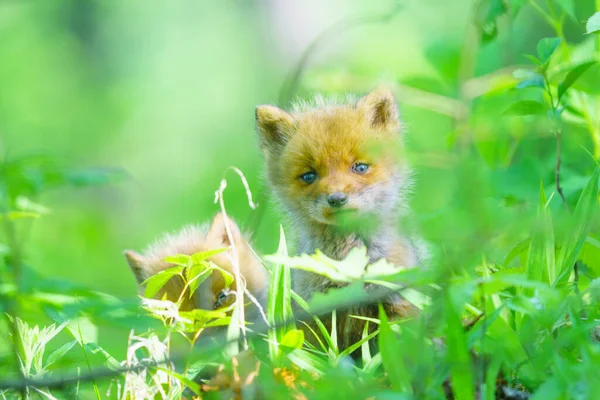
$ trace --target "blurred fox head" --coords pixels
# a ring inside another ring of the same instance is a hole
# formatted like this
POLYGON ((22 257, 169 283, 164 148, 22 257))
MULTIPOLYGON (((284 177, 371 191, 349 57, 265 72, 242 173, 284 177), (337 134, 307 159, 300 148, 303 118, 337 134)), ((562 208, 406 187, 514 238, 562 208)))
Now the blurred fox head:
MULTIPOLYGON (((192 255, 199 252, 227 247, 227 251, 212 256, 208 259, 228 272, 234 274, 232 259, 234 248, 236 252, 241 273, 245 279, 248 290, 253 293, 261 292, 267 281, 266 272, 235 222, 219 212, 210 225, 190 225, 173 234, 167 234, 146 249, 142 254, 129 250, 125 251, 125 257, 139 285, 140 293, 144 292, 143 282, 150 277, 174 265, 163 261, 165 257, 179 254, 192 255), (231 240, 227 234, 225 223, 230 228, 231 240)), ((209 279, 202 284, 195 293, 181 295, 184 288, 184 281, 178 276, 172 277, 154 297, 160 299, 166 296, 167 300, 175 302, 181 297, 182 301, 180 308, 183 312, 197 308, 208 309, 217 308, 228 305, 233 301, 234 297, 228 294, 222 274, 217 271, 213 271, 209 279)), ((236 290, 235 280, 230 290, 236 290)))
POLYGON ((340 225, 348 216, 369 217, 389 218, 402 200, 401 194, 409 183, 408 169, 398 150, 401 149, 402 126, 399 120, 396 100, 388 88, 378 88, 356 101, 349 101, 343 104, 328 104, 318 99, 315 106, 302 104, 289 113, 276 107, 267 105, 256 107, 256 117, 261 146, 266 158, 268 180, 285 208, 296 220, 328 225, 340 225))

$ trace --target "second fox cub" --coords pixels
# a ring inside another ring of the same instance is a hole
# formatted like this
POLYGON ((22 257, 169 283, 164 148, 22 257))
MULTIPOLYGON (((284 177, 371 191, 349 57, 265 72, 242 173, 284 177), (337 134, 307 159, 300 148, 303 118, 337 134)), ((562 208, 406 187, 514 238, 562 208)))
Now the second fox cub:
MULTIPOLYGON (((312 254, 318 249, 328 256, 338 260, 343 259, 353 247, 366 246, 371 262, 383 258, 402 268, 415 267, 420 261, 420 251, 407 236, 400 233, 397 226, 398 217, 406 207, 407 195, 411 185, 411 173, 405 160, 397 151, 402 148, 404 130, 398 114, 396 101, 390 89, 380 88, 357 100, 352 99, 342 102, 329 102, 319 98, 312 104, 302 103, 289 112, 270 105, 259 106, 256 110, 256 120, 267 169, 267 179, 274 193, 289 216, 296 234, 297 251, 312 254)), ((307 272, 296 271, 293 279, 295 290, 306 299, 316 291, 325 291, 334 284, 321 276, 307 272)), ((345 335, 344 347, 359 339, 363 322, 352 318, 338 317, 342 331, 345 335)), ((410 306, 397 294, 387 298, 384 305, 388 314, 405 315, 410 312, 410 306)), ((349 312, 377 318, 377 306, 363 306, 349 312)))
MULTIPOLYGON (((265 290, 268 283, 267 273, 256 256, 235 222, 222 213, 218 213, 210 225, 189 225, 175 233, 165 235, 150 246, 142 254, 129 250, 125 252, 126 259, 142 291, 142 283, 151 276, 174 265, 162 261, 165 257, 180 254, 190 255, 203 251, 229 247, 226 252, 215 255, 208 259, 229 273, 234 274, 232 261, 230 257, 235 248, 237 254, 240 271, 246 282, 247 288, 252 294, 259 295, 265 290), (226 231, 225 222, 230 228, 233 244, 229 239, 226 231)), ((175 302, 181 297, 182 301, 180 309, 184 311, 188 311, 196 308, 209 309, 223 301, 220 297, 224 294, 225 283, 221 274, 214 270, 208 280, 203 283, 197 291, 190 296, 181 296, 184 286, 184 282, 177 276, 170 279, 155 297, 162 298, 165 294, 167 299, 175 302)), ((235 290, 235 281, 230 289, 235 290)))

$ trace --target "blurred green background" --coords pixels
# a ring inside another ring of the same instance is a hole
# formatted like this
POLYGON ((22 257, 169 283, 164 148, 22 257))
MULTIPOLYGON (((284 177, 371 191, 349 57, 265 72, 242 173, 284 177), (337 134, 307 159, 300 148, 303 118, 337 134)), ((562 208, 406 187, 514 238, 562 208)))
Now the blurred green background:
MULTIPOLYGON (((244 172, 264 212, 256 238, 256 248, 263 254, 276 251, 280 218, 261 191, 263 164, 254 130, 254 109, 257 104, 276 103, 286 76, 304 50, 323 29, 349 16, 386 13, 395 3, 388 1, 320 0, 220 1, 4 1, 0 1, 0 153, 7 159, 34 154, 50 155, 76 166, 122 167, 128 178, 116 184, 89 188, 63 188, 45 193, 40 202, 52 212, 33 223, 26 246, 26 260, 40 273, 121 297, 136 297, 136 284, 122 256, 123 249, 141 249, 162 233, 189 223, 207 221, 218 209, 212 200, 227 166, 235 165, 244 172)), ((323 41, 303 71, 298 95, 303 98, 318 93, 365 92, 381 81, 402 83, 447 96, 457 97, 455 81, 472 4, 469 0, 399 2, 400 9, 389 21, 355 26, 323 41)), ((453 149, 455 126, 452 118, 415 105, 408 96, 400 96, 401 110, 408 127, 408 150, 418 175, 414 201, 427 237, 435 242, 435 230, 454 230, 443 218, 444 206, 460 195, 461 182, 452 167, 444 168, 446 161, 457 156, 453 149)), ((473 134, 478 154, 473 158, 491 168, 486 180, 496 197, 536 206, 540 179, 551 188, 555 150, 551 134, 522 139, 530 128, 521 124, 504 132, 494 118, 482 118, 473 134)), ((529 64, 523 53, 534 53, 538 39, 555 34, 531 8, 524 8, 515 20, 500 20, 497 40, 481 44, 474 75, 482 75, 510 65, 529 64)), ((564 190, 571 202, 588 179, 593 163, 579 146, 593 151, 592 139, 581 128, 571 127, 572 139, 564 147, 575 155, 565 160, 564 190)), ((242 184, 230 173, 225 198, 228 212, 248 228, 255 212, 249 209, 242 184)), ((576 44, 585 40, 582 21, 594 13, 594 1, 577 0, 576 17, 565 21, 565 37, 576 44)), ((125 349, 124 333, 104 327, 99 342, 110 350, 125 349)), ((477 104, 482 116, 506 103, 493 97, 477 104)))

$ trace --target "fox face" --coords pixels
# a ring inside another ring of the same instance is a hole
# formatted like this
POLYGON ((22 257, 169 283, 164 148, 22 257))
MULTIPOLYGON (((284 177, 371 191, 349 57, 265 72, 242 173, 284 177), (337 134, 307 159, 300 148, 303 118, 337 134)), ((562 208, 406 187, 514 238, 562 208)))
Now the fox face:
POLYGON ((357 101, 339 105, 323 105, 312 108, 302 107, 289 113, 273 106, 259 106, 256 111, 257 126, 266 160, 268 179, 276 194, 288 212, 299 221, 307 221, 327 225, 338 225, 351 216, 388 218, 401 200, 401 188, 408 185, 408 170, 406 164, 397 154, 401 146, 401 125, 398 117, 396 101, 391 91, 380 87, 357 101))

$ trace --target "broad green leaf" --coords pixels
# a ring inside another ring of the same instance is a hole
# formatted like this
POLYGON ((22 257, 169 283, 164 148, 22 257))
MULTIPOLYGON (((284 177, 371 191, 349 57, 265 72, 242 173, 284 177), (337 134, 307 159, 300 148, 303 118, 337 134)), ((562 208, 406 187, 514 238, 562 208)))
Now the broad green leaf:
POLYGON ((588 19, 586 26, 586 33, 589 34, 593 33, 600 32, 600 12, 597 12, 588 19))
POLYGON ((590 180, 582 192, 572 217, 572 225, 566 236, 557 261, 557 266, 559 274, 553 285, 556 286, 566 282, 571 274, 574 265, 577 260, 590 228, 593 216, 597 210, 598 206, 598 180, 600 176, 600 169, 596 168, 590 180))
POLYGON ((522 100, 512 104, 504 113, 504 115, 524 116, 533 115, 541 115, 546 113, 548 109, 545 105, 537 101, 529 100, 522 100))
POLYGON ((447 355, 450 361, 450 377, 454 394, 456 399, 474 399, 474 383, 471 359, 468 344, 467 336, 463 328, 461 320, 461 310, 457 310, 449 292, 446 297, 446 333, 447 355))
POLYGON ((184 268, 183 266, 177 266, 162 271, 152 276, 141 284, 146 286, 144 294, 145 297, 150 298, 154 297, 163 286, 172 278, 182 273, 184 268))
POLYGON ((593 60, 592 62, 588 62, 579 65, 572 69, 567 75, 563 81, 559 84, 558 89, 558 100, 560 100, 564 94, 573 83, 585 72, 592 66, 597 63, 593 60))
POLYGON ((560 44, 563 39, 556 37, 548 38, 541 39, 538 43, 537 48, 537 52, 539 60, 543 65, 549 62, 552 56, 560 44))
POLYGON ((378 339, 379 347, 384 369, 388 376, 388 378, 393 389, 398 392, 408 393, 412 393, 412 387, 409 379, 410 375, 404 363, 402 346, 391 327, 387 316, 382 306, 379 307, 380 333, 378 339))
POLYGON ((196 253, 191 256, 192 261, 194 264, 198 264, 204 261, 213 256, 224 252, 228 250, 228 248, 220 248, 218 249, 210 250, 196 253))

